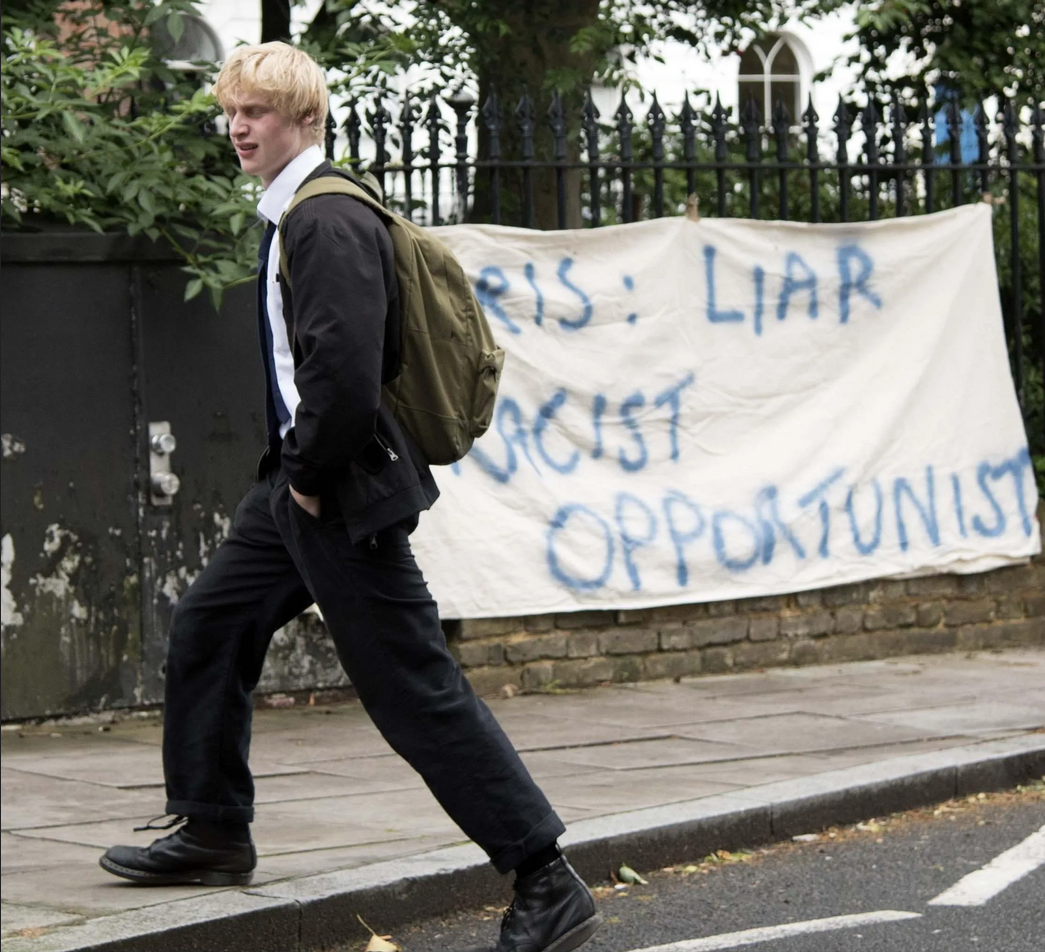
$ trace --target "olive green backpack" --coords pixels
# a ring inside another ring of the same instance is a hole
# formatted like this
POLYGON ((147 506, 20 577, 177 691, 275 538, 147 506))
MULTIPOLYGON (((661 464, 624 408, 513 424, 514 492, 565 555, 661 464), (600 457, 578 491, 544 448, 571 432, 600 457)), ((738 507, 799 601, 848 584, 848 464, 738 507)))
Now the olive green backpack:
POLYGON ((289 273, 282 240, 288 216, 303 202, 319 195, 335 193, 350 196, 368 206, 384 221, 392 238, 401 305, 401 365, 399 375, 384 386, 385 402, 431 464, 446 465, 461 459, 490 425, 505 352, 497 347, 484 314, 461 267, 449 248, 426 230, 387 209, 369 188, 339 173, 314 179, 299 189, 280 221, 280 271, 289 286, 289 273))

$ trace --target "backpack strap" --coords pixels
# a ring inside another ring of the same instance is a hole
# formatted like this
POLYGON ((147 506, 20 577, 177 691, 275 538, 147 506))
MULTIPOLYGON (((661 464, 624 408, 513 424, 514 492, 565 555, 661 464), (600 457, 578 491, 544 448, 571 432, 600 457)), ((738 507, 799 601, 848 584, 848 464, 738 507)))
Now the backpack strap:
POLYGON ((376 179, 367 172, 362 181, 336 170, 333 174, 324 175, 306 183, 295 193, 294 197, 281 217, 278 228, 279 246, 279 267, 280 273, 289 286, 290 278, 288 265, 284 247, 284 233, 289 215, 302 203, 312 198, 326 194, 342 194, 358 200, 376 213, 386 222, 391 218, 391 214, 380 201, 381 190, 376 179))

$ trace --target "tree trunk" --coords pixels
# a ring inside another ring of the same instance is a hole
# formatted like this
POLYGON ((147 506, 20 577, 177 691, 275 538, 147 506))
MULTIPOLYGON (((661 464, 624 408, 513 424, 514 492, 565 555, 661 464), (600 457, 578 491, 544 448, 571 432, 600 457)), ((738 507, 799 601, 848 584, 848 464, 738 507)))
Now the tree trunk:
POLYGON ((289 41, 291 17, 290 12, 291 0, 261 0, 261 43, 273 41, 289 41))
MULTIPOLYGON (((592 77, 597 59, 596 52, 571 52, 570 41, 581 28, 597 23, 599 0, 574 0, 569 4, 554 0, 517 0, 498 9, 498 16, 510 26, 504 35, 488 34, 473 37, 478 54, 479 109, 495 90, 500 106, 500 153, 502 160, 521 160, 523 140, 514 111, 525 94, 532 100, 534 124, 534 161, 551 163, 555 161, 554 140, 546 115, 553 95, 547 79, 552 72, 574 76, 571 89, 560 89, 567 126, 567 162, 576 162, 580 156, 579 135, 583 95, 592 77)), ((539 229, 558 228, 558 174, 555 168, 532 169, 533 223, 539 229)), ((524 176, 521 169, 499 170, 501 223, 524 225, 524 176)), ((566 227, 573 228, 583 225, 581 195, 583 180, 579 170, 565 171, 566 227)), ((490 171, 479 169, 476 174, 470 221, 488 221, 492 210, 490 171)), ((478 120, 478 159, 489 160, 491 137, 481 113, 478 120)))

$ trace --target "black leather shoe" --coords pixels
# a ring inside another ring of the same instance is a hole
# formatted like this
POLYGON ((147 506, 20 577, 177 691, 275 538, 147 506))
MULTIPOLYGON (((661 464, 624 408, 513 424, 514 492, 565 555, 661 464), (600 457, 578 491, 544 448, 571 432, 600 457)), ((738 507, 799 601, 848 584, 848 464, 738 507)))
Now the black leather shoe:
POLYGON ((213 886, 248 885, 258 859, 248 831, 244 839, 216 834, 210 826, 204 831, 190 819, 186 824, 167 836, 156 840, 147 847, 113 846, 99 859, 100 867, 115 875, 145 885, 199 884, 213 886))
POLYGON ((525 877, 517 879, 514 886, 515 896, 502 921, 499 942, 491 952, 569 952, 579 947, 591 937, 602 922, 602 917, 596 911, 592 893, 562 855, 553 862, 525 877))

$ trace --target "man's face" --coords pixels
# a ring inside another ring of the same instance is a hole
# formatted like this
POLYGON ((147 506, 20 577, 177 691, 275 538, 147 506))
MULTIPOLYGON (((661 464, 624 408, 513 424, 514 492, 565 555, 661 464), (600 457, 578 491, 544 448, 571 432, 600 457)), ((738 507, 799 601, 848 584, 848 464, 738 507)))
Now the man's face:
POLYGON ((246 93, 231 103, 226 111, 229 123, 229 133, 244 172, 261 178, 263 186, 267 188, 289 162, 311 145, 314 141, 308 128, 309 117, 298 122, 280 114, 262 94, 246 93))

